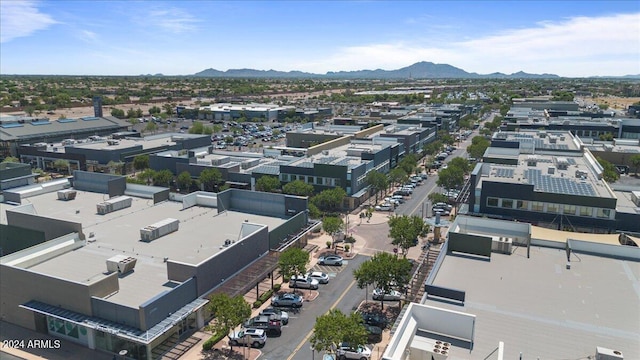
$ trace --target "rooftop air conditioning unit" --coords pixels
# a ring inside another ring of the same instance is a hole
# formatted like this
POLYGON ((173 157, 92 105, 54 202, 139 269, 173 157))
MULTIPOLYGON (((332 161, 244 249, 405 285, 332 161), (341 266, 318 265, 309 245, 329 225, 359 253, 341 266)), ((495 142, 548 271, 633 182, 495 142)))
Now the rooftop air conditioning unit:
POLYGON ((103 215, 119 210, 126 208, 131 206, 132 202, 132 198, 128 196, 118 196, 105 201, 101 203, 97 204, 97 214, 103 215))
POLYGON ((117 255, 110 258, 106 260, 107 268, 109 272, 116 272, 123 274, 133 270, 136 264, 137 260, 136 258, 126 256, 122 255, 117 255))
POLYGON ((151 225, 145 227, 140 229, 141 240, 146 242, 150 242, 168 234, 177 231, 179 227, 179 219, 168 218, 166 219, 151 225))
POLYGON ((66 189, 62 189, 64 190, 59 190, 57 193, 58 200, 62 200, 67 201, 76 199, 75 198, 77 193, 76 190, 66 189))
POLYGON ((548 168, 548 174, 555 174, 555 172, 556 168, 552 166, 551 166, 549 167, 548 168))
POLYGON ((596 360, 623 360, 624 358, 622 352, 601 347, 596 347, 596 360))

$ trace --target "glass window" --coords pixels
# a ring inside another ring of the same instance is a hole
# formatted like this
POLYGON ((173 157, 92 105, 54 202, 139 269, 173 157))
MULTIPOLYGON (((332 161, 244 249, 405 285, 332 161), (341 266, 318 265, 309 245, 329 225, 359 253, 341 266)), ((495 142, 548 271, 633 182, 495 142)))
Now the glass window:
POLYGON ((527 210, 528 208, 528 201, 521 200, 517 200, 516 203, 516 208, 522 210, 527 210))
POLYGON ((488 197, 487 200, 487 206, 493 207, 497 207, 498 205, 498 198, 488 197))
POLYGON ((502 199, 502 207, 505 208, 513 208, 513 200, 511 199, 502 199))
POLYGON ((547 212, 552 213, 557 213, 559 212, 559 208, 558 204, 552 203, 548 203, 547 206, 547 212))
POLYGON ((576 206, 574 205, 569 205, 565 204, 563 207, 563 214, 568 215, 575 215, 576 213, 576 206))
POLYGON ((597 217, 600 218, 610 218, 611 213, 611 209, 608 209, 598 208, 597 213, 597 217))
POLYGON ((531 205, 531 210, 534 211, 539 211, 539 212, 543 211, 543 203, 539 202, 532 202, 531 205))
POLYGON ((580 209, 580 216, 584 216, 591 217, 592 215, 592 208, 590 207, 581 206, 580 209))

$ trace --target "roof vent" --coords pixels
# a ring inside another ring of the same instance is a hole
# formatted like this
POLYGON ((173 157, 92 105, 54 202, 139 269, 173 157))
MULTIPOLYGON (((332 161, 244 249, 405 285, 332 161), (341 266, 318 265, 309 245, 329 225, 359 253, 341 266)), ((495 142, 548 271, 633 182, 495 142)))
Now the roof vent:
POLYGON ((123 274, 133 270, 136 264, 137 260, 136 258, 126 256, 122 255, 117 255, 110 258, 106 260, 107 268, 109 272, 116 272, 123 274))

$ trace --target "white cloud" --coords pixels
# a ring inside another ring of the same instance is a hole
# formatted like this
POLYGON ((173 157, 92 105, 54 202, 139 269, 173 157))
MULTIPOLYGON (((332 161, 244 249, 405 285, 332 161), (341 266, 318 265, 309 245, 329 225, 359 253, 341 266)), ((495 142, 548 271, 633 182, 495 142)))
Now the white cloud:
POLYGON ((428 47, 418 43, 403 42, 354 46, 340 49, 333 55, 326 58, 298 64, 298 67, 307 71, 323 72, 332 70, 389 69, 404 67, 419 61, 430 61, 436 63, 445 63, 462 68, 467 71, 485 74, 499 71, 509 73, 520 71, 542 73, 555 73, 562 76, 619 75, 640 73, 640 13, 594 17, 577 17, 555 22, 542 22, 531 28, 509 30, 480 38, 428 47))
POLYGON ((150 11, 148 15, 149 19, 149 23, 153 24, 173 33, 182 33, 194 31, 197 27, 196 25, 200 20, 183 10, 176 8, 169 8, 167 9, 155 9, 150 11))
POLYGON ((88 43, 93 43, 97 41, 98 37, 98 35, 94 32, 87 30, 82 30, 78 32, 78 37, 82 40, 88 43))
POLYGON ((4 43, 20 37, 26 37, 39 30, 43 30, 52 25, 59 23, 47 14, 41 13, 37 7, 37 3, 32 1, 25 1, 3 0, 0 3, 0 43, 4 43))

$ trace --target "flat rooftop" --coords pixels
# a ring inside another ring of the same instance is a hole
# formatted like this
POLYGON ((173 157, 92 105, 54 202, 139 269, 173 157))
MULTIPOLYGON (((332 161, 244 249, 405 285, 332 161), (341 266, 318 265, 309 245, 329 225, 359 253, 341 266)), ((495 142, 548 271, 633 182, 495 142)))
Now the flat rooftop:
POLYGON ((182 210, 182 203, 167 201, 154 205, 150 199, 134 198, 130 207, 104 215, 96 214, 96 204, 106 200, 106 195, 82 191, 78 191, 75 200, 66 202, 58 200, 55 192, 28 198, 39 214, 45 214, 49 217, 83 223, 83 231, 87 237, 86 245, 76 250, 68 252, 31 267, 31 270, 53 276, 80 282, 91 281, 104 275, 106 268, 106 260, 116 255, 130 256, 137 259, 135 271, 120 278, 120 291, 111 297, 110 301, 136 307, 153 296, 177 285, 168 280, 164 258, 193 265, 197 264, 225 250, 225 240, 238 241, 244 223, 264 225, 272 229, 285 222, 285 219, 230 211, 218 214, 217 209, 197 206, 182 210), (179 219, 179 230, 149 242, 140 241, 140 229, 168 218, 179 219))
POLYGON ((389 146, 389 144, 359 143, 349 143, 332 149, 326 150, 322 153, 316 154, 310 157, 300 159, 295 161, 290 164, 291 166, 306 167, 312 168, 316 163, 323 164, 329 164, 346 166, 351 169, 369 161, 361 158, 362 153, 375 153, 389 146))
POLYGON ((571 269, 566 269, 567 259, 565 250, 531 246, 531 258, 526 258, 526 247, 516 248, 512 255, 493 253, 489 261, 454 255, 446 256, 433 284, 465 291, 466 298, 463 306, 447 302, 428 299, 424 304, 476 315, 474 345, 472 351, 462 346, 452 346, 450 353, 451 359, 484 359, 496 349, 500 341, 504 341, 504 359, 518 359, 521 352, 524 359, 576 359, 594 355, 596 346, 622 351, 625 359, 640 359, 640 263, 583 254, 571 254, 571 269))
MULTIPOLYGON (((534 191, 592 197, 616 198, 614 194, 603 180, 597 178, 591 167, 580 153, 555 156, 538 154, 534 155, 521 154, 517 155, 518 165, 508 165, 489 163, 483 163, 481 176, 477 186, 481 186, 482 181, 491 181, 507 183, 522 183, 534 185, 534 191), (567 164, 567 169, 562 171, 558 168, 561 163, 567 164), (529 160, 535 158, 535 165, 528 165, 534 163, 529 160), (553 173, 550 173, 549 168, 553 168, 553 173), (579 178, 576 174, 581 174, 579 178)), ((501 147, 496 150, 503 150, 501 147)))

